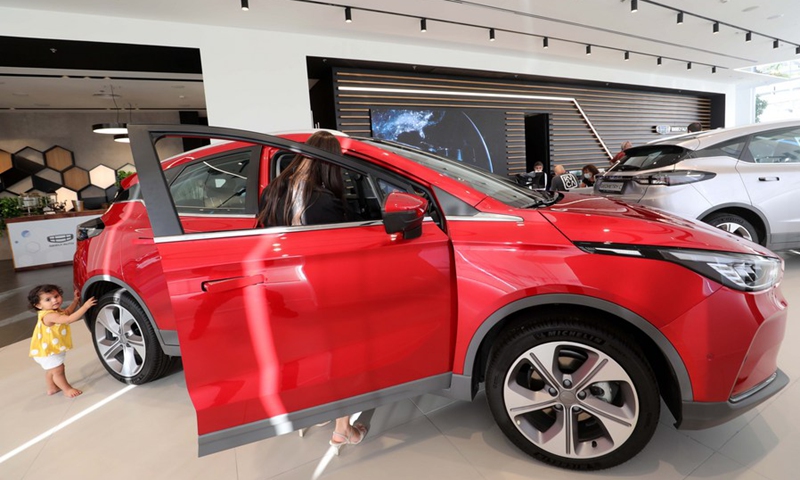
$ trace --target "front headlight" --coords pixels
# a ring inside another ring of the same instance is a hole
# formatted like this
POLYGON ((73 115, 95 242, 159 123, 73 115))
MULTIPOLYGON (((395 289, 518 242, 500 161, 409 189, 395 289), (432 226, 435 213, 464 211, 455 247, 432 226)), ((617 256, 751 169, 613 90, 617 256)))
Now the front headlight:
POLYGON ((664 259, 678 263, 703 275, 719 282, 731 288, 744 291, 757 291, 770 288, 779 281, 781 269, 781 259, 756 255, 688 250, 671 250, 663 249, 659 251, 664 255, 664 259))
POLYGON ((780 280, 783 267, 781 258, 761 256, 760 255, 685 249, 678 249, 649 246, 627 245, 613 245, 588 242, 576 242, 577 246, 586 252, 619 256, 647 258, 668 261, 678 264, 731 288, 743 291, 758 291, 767 289, 773 286, 780 280))

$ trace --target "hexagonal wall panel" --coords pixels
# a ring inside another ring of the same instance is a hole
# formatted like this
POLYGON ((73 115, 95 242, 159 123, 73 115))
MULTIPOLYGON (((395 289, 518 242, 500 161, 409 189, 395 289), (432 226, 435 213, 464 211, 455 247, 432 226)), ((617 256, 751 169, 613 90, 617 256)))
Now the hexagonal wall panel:
POLYGON ((72 201, 78 201, 78 196, 77 192, 76 192, 64 187, 63 187, 55 191, 57 198, 57 202, 65 202, 66 206, 66 211, 73 210, 73 206, 72 201))
POLYGON ((80 199, 93 198, 97 197, 101 197, 105 200, 105 190, 96 186, 90 185, 90 186, 80 191, 79 194, 80 199))
POLYGON ((114 170, 104 165, 98 165, 90 170, 89 172, 91 184, 98 187, 103 190, 115 184, 116 180, 116 174, 114 170))
POLYGON ((31 177, 27 177, 22 180, 14 184, 7 187, 6 190, 17 194, 21 194, 33 189, 33 183, 31 177))
POLYGON ((40 171, 45 168, 43 164, 30 159, 17 153, 12 156, 13 167, 23 172, 27 175, 32 175, 40 171))
POLYGON ((63 148, 63 147, 56 146, 44 152, 46 165, 51 168, 58 171, 63 171, 74 165, 73 153, 69 150, 63 148))
POLYGON ((60 182, 56 183, 42 178, 35 175, 31 177, 33 184, 34 188, 44 193, 53 193, 62 186, 60 182))
POLYGON ((57 171, 53 170, 49 168, 45 168, 34 174, 36 175, 33 176, 41 178, 48 181, 62 185, 63 179, 61 173, 57 171))
POLYGON ((16 158, 17 157, 23 158, 29 161, 39 165, 44 166, 45 164, 44 154, 40 151, 37 150, 30 147, 26 147, 15 153, 16 158))
POLYGON ((12 161, 12 157, 10 153, 2 150, 0 150, 0 174, 8 170, 13 167, 12 161))
POLYGON ((11 167, 13 168, 8 169, 0 174, 0 182, 8 188, 8 187, 17 183, 25 179, 30 177, 30 174, 26 172, 15 167, 11 167))
POLYGON ((0 191, 0 198, 15 198, 19 196, 15 194, 7 191, 0 191))
POLYGON ((87 171, 79 167, 71 167, 63 172, 64 186, 78 192, 89 185, 89 176, 87 171))

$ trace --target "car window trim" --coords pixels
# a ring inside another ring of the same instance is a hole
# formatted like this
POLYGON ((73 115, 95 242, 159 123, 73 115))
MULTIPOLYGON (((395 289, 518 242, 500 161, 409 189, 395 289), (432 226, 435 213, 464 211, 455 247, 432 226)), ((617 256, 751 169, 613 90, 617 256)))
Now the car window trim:
POLYGON ((332 223, 312 225, 282 226, 259 228, 218 231, 212 232, 190 233, 184 233, 180 235, 157 237, 153 238, 155 243, 167 243, 202 240, 253 236, 282 234, 352 228, 383 226, 383 220, 371 220, 367 221, 332 223))
MULTIPOLYGON (((158 140, 165 137, 200 137, 251 143, 262 148, 266 146, 305 155, 339 165, 354 171, 360 171, 364 168, 352 159, 340 154, 335 154, 301 143, 272 135, 251 132, 237 129, 178 124, 180 125, 129 125, 129 134, 134 161, 139 177, 142 193, 146 204, 162 206, 148 210, 148 215, 152 228, 154 238, 179 236, 185 233, 167 184, 155 145, 158 140)), ((257 175, 249 175, 253 177, 253 182, 257 182, 257 175)), ((258 162, 252 162, 260 166, 260 157, 258 162)))

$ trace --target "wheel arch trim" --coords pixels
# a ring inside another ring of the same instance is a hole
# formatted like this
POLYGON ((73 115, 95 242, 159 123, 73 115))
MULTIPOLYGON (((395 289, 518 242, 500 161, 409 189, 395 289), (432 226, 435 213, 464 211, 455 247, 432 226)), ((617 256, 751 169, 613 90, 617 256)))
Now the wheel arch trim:
POLYGON ((726 203, 715 205, 704 211, 697 216, 697 219, 701 221, 705 218, 711 215, 730 208, 733 208, 745 210, 757 216, 764 225, 766 240, 770 239, 771 235, 771 229, 770 224, 766 216, 756 207, 750 204, 734 202, 726 203))
POLYGON ((145 313, 147 319, 154 331, 164 354, 171 356, 180 356, 180 351, 177 331, 173 330, 163 330, 159 329, 149 309, 146 304, 137 292, 129 285, 125 282, 115 277, 108 275, 96 275, 91 277, 84 283, 81 293, 81 298, 85 298, 88 290, 94 285, 100 283, 109 283, 118 287, 116 290, 123 290, 131 295, 136 301, 145 313))
POLYGON ((532 307, 537 307, 555 304, 565 304, 589 307, 614 315, 632 325, 652 340, 661 350, 674 372, 683 401, 693 401, 693 395, 691 382, 684 362, 671 342, 654 326, 642 317, 635 313, 619 305, 600 299, 584 295, 572 294, 546 294, 523 298, 508 304, 496 311, 485 320, 475 332, 470 342, 465 356, 461 381, 452 385, 451 390, 458 388, 459 392, 451 391, 448 396, 453 395, 459 398, 471 398, 471 392, 462 390, 471 389, 474 367, 481 345, 488 334, 497 324, 516 312, 532 307))

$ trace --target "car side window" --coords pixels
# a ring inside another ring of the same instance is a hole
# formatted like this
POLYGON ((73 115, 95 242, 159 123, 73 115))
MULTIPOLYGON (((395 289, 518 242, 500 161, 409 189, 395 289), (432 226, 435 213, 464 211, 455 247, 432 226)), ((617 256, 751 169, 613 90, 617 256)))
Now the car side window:
POLYGON ((741 137, 710 146, 700 150, 694 151, 693 158, 714 157, 725 156, 737 159, 739 158, 746 143, 748 137, 741 137))
POLYGON ((183 168, 170 185, 170 190, 178 213, 187 214, 222 215, 245 214, 246 176, 246 170, 250 160, 250 150, 243 150, 212 158, 203 159, 183 168))
POLYGON ((767 132, 753 135, 748 147, 748 151, 755 163, 771 164, 800 163, 800 129, 790 129, 786 130, 767 132))

